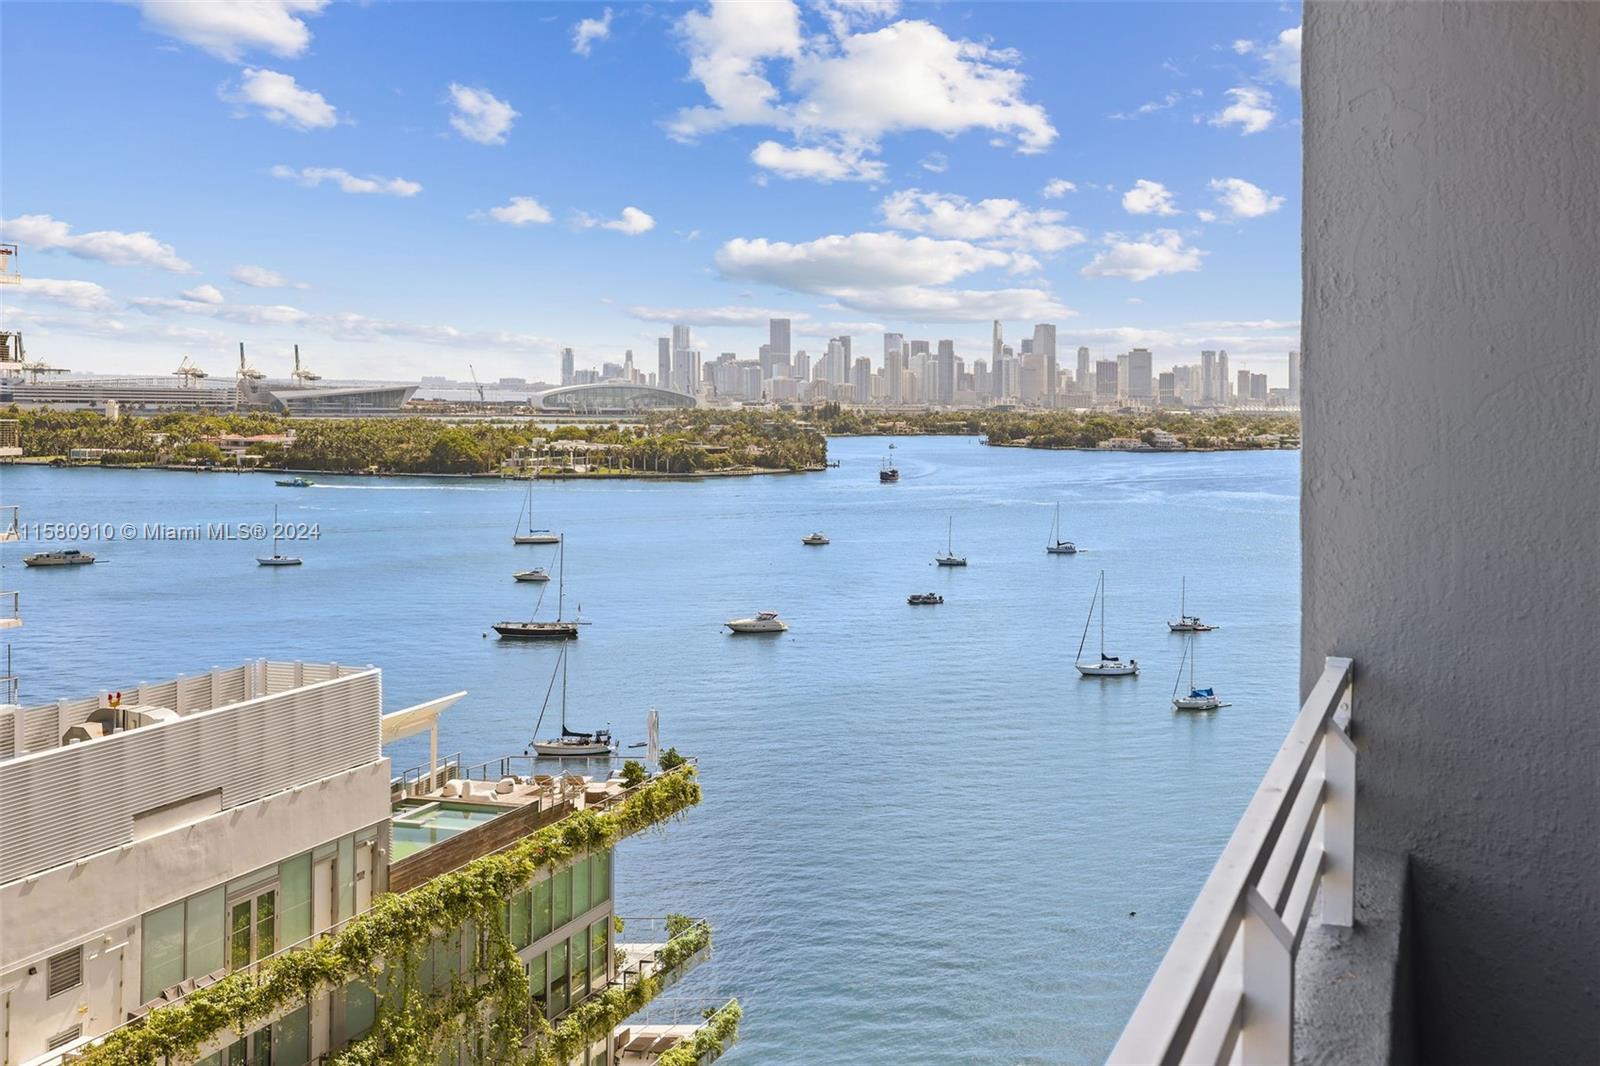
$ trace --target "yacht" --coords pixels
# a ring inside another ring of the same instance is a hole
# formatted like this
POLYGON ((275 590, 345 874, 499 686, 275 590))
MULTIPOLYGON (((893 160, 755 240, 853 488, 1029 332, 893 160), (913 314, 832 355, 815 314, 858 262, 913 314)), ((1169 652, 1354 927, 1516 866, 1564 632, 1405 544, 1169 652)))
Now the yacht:
POLYGON ((1060 506, 1059 501, 1056 506, 1055 517, 1050 534, 1046 542, 1045 549, 1046 553, 1054 555, 1069 555, 1076 554, 1078 550, 1074 543, 1059 538, 1060 518, 1060 506))
POLYGON ((531 569, 514 572, 514 580, 518 582, 537 583, 544 583, 549 581, 550 577, 546 569, 542 567, 536 567, 531 569))
MULTIPOLYGON (((497 622, 492 627, 501 638, 520 640, 563 640, 576 639, 579 634, 578 626, 588 624, 577 619, 568 620, 564 618, 564 539, 558 537, 558 610, 556 619, 549 621, 532 619, 525 621, 512 620, 497 622)), ((545 593, 541 591, 539 599, 533 610, 536 616, 545 593)))
POLYGON ((536 529, 533 525, 533 479, 529 478, 527 496, 519 513, 517 526, 513 538, 514 543, 520 545, 533 545, 556 544, 560 542, 560 535, 547 529, 536 529), (524 533, 522 529, 522 519, 525 514, 529 525, 524 533))
POLYGON ((953 552, 953 517, 947 521, 947 548, 946 552, 935 557, 935 564, 942 567, 966 567, 968 563, 965 555, 959 556, 953 552))
POLYGON ((1180 612, 1179 621, 1168 621, 1169 631, 1176 633, 1193 633, 1214 631, 1218 627, 1214 625, 1203 623, 1199 616, 1186 614, 1186 578, 1181 582, 1180 601, 1180 612))
POLYGON ((1122 660, 1117 656, 1106 654, 1104 634, 1105 618, 1104 585, 1104 572, 1101 570, 1075 661, 1075 666, 1081 676, 1099 678, 1137 676, 1139 667, 1136 659, 1122 660), (1100 650, 1098 660, 1086 662, 1081 658, 1090 624, 1093 620, 1097 602, 1100 607, 1100 650))
POLYGON ((944 602, 942 595, 932 592, 913 594, 907 597, 907 601, 908 605, 940 605, 944 602))
POLYGON ((302 558, 281 554, 278 550, 281 529, 278 519, 278 510, 275 505, 273 519, 273 555, 264 557, 257 557, 258 565, 269 567, 286 567, 302 565, 302 558))
POLYGON ((750 618, 733 619, 724 623, 734 634, 759 634, 780 633, 788 630, 787 624, 780 620, 776 612, 770 611, 763 611, 750 618))
POLYGON ((1171 702, 1175 710, 1186 711, 1209 711, 1221 708, 1224 704, 1211 687, 1197 688, 1194 683, 1194 639, 1192 635, 1186 642, 1184 658, 1188 661, 1189 671, 1188 695, 1179 697, 1178 692, 1184 676, 1183 669, 1184 664, 1181 659, 1178 677, 1175 683, 1171 702))
POLYGON ((52 551, 36 553, 24 556, 23 561, 27 567, 71 566, 92 564, 97 560, 93 554, 74 549, 52 551))
POLYGON ((830 544, 829 538, 820 532, 814 532, 802 538, 802 543, 809 546, 822 546, 830 544))
POLYGON ((314 486, 315 482, 304 477, 297 476, 287 479, 279 479, 275 480, 276 486, 285 487, 305 488, 314 486))
POLYGON ((532 750, 540 756, 553 757, 601 757, 613 755, 617 749, 609 730, 575 731, 568 728, 566 719, 567 691, 567 649, 562 647, 558 668, 561 673, 561 729, 559 737, 543 740, 537 739, 538 730, 548 705, 549 694, 547 689, 546 704, 542 708, 534 730, 536 738, 531 743, 532 750))
POLYGON ((892 466, 886 457, 882 463, 879 474, 880 483, 891 483, 898 482, 900 473, 896 467, 892 466))

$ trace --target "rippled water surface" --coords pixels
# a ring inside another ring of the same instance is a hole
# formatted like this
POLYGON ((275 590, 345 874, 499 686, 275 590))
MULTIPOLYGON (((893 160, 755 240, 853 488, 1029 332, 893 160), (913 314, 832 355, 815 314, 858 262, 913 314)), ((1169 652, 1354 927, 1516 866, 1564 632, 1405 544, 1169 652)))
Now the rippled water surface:
MULTIPOLYGON (((619 913, 707 915, 716 926, 717 957, 673 992, 686 1004, 738 995, 747 1007, 742 1039, 728 1063, 1077 1063, 1104 1058, 1295 713, 1298 617, 1297 454, 1135 455, 986 448, 972 438, 906 438, 892 454, 878 438, 831 441, 840 468, 821 474, 667 483, 540 483, 539 522, 568 534, 567 595, 593 623, 570 650, 573 724, 613 724, 624 743, 642 739, 646 709, 660 709, 664 742, 700 756, 706 801, 676 826, 624 845, 617 873, 619 913), (1168 703, 1184 645, 1166 630, 1186 574, 1190 608, 1223 627, 1199 638, 1199 684, 1213 684, 1232 705, 1210 716, 1175 716, 1168 703), (1098 570, 1109 586, 1108 651, 1140 659, 1138 679, 1082 681, 1071 667, 1098 570), (793 628, 781 638, 730 637, 719 623, 760 609, 778 609, 793 628), (1043 554, 1056 499, 1077 557, 1043 554), (968 569, 934 569, 950 517, 968 569), (883 455, 895 455, 902 482, 880 487, 875 472, 883 455), (942 607, 907 607, 906 594, 933 589, 947 597, 942 607), (833 538, 823 549, 799 544, 815 528, 833 538)), ((192 542, 92 544, 104 564, 72 571, 23 570, 16 545, 5 553, 4 588, 21 590, 25 627, 11 637, 29 703, 265 657, 380 664, 390 710, 462 688, 471 694, 445 717, 444 747, 477 761, 524 748, 557 651, 494 640, 490 622, 529 614, 539 587, 512 582, 511 571, 551 560, 552 549, 511 545, 522 487, 486 481, 328 478, 311 490, 276 489, 268 476, 6 468, 0 494, 30 521, 232 522, 282 520, 320 523, 322 539, 293 548, 306 565, 281 572, 255 566, 260 545, 192 542)), ((391 751, 397 769, 424 761, 424 740, 391 751)))

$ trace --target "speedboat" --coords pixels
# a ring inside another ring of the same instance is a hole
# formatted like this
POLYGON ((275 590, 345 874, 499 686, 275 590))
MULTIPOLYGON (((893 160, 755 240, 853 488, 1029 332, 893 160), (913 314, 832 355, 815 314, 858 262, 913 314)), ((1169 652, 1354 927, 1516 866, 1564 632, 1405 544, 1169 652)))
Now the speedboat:
POLYGON ((756 634, 779 633, 787 631, 788 625, 780 620, 776 612, 764 611, 751 618, 732 619, 724 623, 734 634, 756 634))
POLYGON ((30 554, 23 558, 24 565, 30 567, 71 566, 92 564, 97 560, 93 554, 75 549, 62 550, 30 554))
POLYGON ((311 487, 315 484, 312 480, 299 476, 287 479, 276 479, 275 484, 281 487, 291 487, 300 488, 311 487))
POLYGON ((1214 692, 1213 688, 1193 688, 1188 696, 1177 696, 1172 699, 1175 710, 1194 711, 1203 711, 1216 710, 1223 705, 1221 700, 1214 692))
POLYGON ((932 592, 909 595, 907 599, 908 605, 939 605, 944 603, 942 595, 932 592))
POLYGON ((1118 657, 1102 653, 1098 662, 1076 662, 1075 667, 1083 677, 1109 677, 1136 676, 1140 670, 1136 659, 1122 660, 1118 657))
POLYGON ((273 567, 301 566, 303 562, 302 558, 278 554, 264 557, 257 557, 258 564, 262 566, 273 567))
POLYGON ((549 581, 549 574, 544 568, 536 567, 532 569, 514 572, 514 579, 518 582, 544 583, 549 581))
POLYGON ((802 538, 802 543, 809 546, 822 546, 830 543, 829 539, 821 532, 814 532, 802 538))

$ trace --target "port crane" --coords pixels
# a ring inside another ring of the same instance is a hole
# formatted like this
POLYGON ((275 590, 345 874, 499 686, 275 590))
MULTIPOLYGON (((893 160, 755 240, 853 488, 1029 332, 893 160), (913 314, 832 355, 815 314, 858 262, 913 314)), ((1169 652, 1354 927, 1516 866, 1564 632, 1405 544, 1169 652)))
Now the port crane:
POLYGON ((469 371, 475 389, 477 393, 480 405, 486 405, 485 389, 476 377, 475 370, 471 364, 469 364, 469 371))
POLYGON ((186 388, 191 387, 199 380, 209 377, 209 373, 192 362, 190 356, 185 355, 180 364, 173 374, 182 378, 181 386, 186 388))
POLYGON ((291 375, 292 379, 298 384, 304 385, 321 379, 321 375, 310 370, 302 368, 298 346, 294 344, 294 368, 291 375))

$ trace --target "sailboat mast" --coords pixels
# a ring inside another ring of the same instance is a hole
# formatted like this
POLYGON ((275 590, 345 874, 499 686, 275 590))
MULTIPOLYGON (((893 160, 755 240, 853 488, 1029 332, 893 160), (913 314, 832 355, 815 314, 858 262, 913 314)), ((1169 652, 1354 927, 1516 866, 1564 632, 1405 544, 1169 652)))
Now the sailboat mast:
POLYGON ((566 734, 567 725, 565 715, 567 707, 567 650, 564 646, 561 651, 562 679, 561 720, 563 738, 566 734))
POLYGON ((1086 642, 1088 629, 1093 620, 1095 604, 1099 596, 1099 583, 1097 582, 1096 590, 1091 600, 1091 606, 1090 611, 1086 618, 1084 630, 1080 640, 1080 644, 1075 657, 1075 662, 1081 662, 1081 654, 1086 642))
POLYGON ((274 534, 273 543, 273 553, 275 557, 278 555, 279 531, 278 514, 278 508, 275 504, 274 509, 273 530, 274 534))
POLYGON ((947 519, 947 555, 953 554, 953 515, 947 519))
MULTIPOLYGON (((1178 675, 1175 679, 1172 697, 1176 698, 1183 675, 1184 659, 1188 659, 1192 641, 1192 637, 1189 642, 1185 644, 1183 657, 1180 661, 1180 670, 1178 675)), ((1191 690, 1192 688, 1192 672, 1191 674, 1191 690)))
POLYGON ((1180 623, 1186 619, 1186 577, 1181 578, 1180 597, 1180 623))
POLYGON ((560 540, 558 550, 558 610, 557 621, 562 620, 564 613, 564 533, 560 540))
POLYGON ((1100 631, 1100 651, 1102 659, 1104 658, 1104 627, 1106 612, 1106 607, 1104 589, 1104 574, 1101 570, 1099 583, 1101 588, 1100 631))

